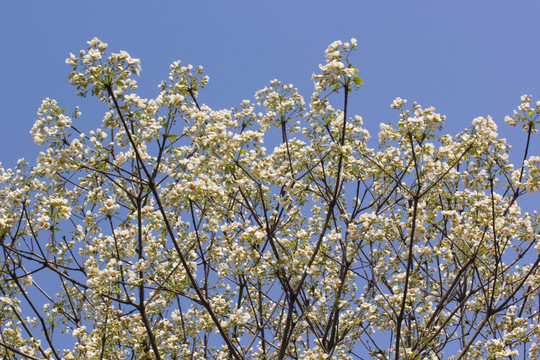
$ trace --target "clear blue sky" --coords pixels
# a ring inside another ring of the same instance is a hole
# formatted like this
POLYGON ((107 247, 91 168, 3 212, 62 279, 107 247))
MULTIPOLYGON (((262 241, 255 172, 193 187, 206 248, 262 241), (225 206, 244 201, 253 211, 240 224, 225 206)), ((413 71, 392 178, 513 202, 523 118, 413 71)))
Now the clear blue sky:
POLYGON ((358 38, 358 48, 354 60, 366 84, 352 99, 352 112, 362 115, 370 130, 377 130, 379 122, 396 122, 397 116, 388 106, 396 96, 435 107, 447 117, 447 132, 454 133, 470 124, 474 117, 491 114, 498 122, 500 131, 520 150, 523 145, 521 132, 508 130, 502 119, 518 105, 520 95, 532 93, 535 99, 540 99, 540 1, 461 1, 364 1, 358 0, 310 1, 177 1, 101 0, 85 1, 1 0, 0 7, 0 162, 10 168, 20 156, 32 162, 38 150, 29 134, 41 101, 45 97, 55 98, 68 109, 80 104, 83 114, 81 128, 99 128, 104 110, 103 106, 89 99, 76 98, 66 76, 70 69, 64 62, 69 52, 78 52, 94 35, 108 43, 111 51, 125 50, 143 62, 139 91, 144 98, 157 95, 157 84, 168 75, 168 64, 176 60, 203 66, 211 81, 207 90, 201 94, 201 101, 214 108, 233 107, 275 78, 296 85, 308 100, 312 91, 311 76, 323 59, 323 51, 332 40, 358 38))

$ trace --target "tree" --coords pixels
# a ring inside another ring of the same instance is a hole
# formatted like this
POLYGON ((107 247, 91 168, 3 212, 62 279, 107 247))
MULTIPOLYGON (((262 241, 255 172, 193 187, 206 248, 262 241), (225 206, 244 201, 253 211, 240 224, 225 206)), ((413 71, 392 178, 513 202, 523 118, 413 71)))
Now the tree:
POLYGON ((368 146, 370 136, 359 117, 348 114, 349 95, 363 83, 349 59, 357 40, 330 44, 308 107, 295 87, 275 81, 255 94, 256 104, 246 100, 237 108, 216 110, 199 103, 198 96, 208 82, 201 68, 172 63, 169 79, 161 83, 159 97, 150 100, 137 97, 134 76, 140 72, 139 61, 125 52, 107 54, 107 45, 95 38, 79 56, 71 55, 66 61, 73 69, 68 78, 81 96, 94 95, 108 107, 101 127, 84 135, 72 121, 82 115, 77 108, 70 115, 54 100, 44 99, 31 132, 36 143, 45 147, 33 167, 21 160, 13 171, 1 169, 0 355, 5 359, 364 359, 417 359, 540 358, 538 321, 540 298, 538 214, 521 211, 518 201, 540 189, 540 157, 529 156, 529 144, 539 122, 540 102, 532 107, 530 96, 522 96, 519 108, 505 122, 524 129, 527 141, 520 167, 509 163, 509 146, 497 133, 497 126, 491 117, 474 118, 471 127, 454 136, 441 133, 445 117, 428 108, 397 98, 391 106, 400 114, 397 126, 381 124, 378 148, 368 146), (262 145, 276 134, 282 139, 272 151, 262 145))

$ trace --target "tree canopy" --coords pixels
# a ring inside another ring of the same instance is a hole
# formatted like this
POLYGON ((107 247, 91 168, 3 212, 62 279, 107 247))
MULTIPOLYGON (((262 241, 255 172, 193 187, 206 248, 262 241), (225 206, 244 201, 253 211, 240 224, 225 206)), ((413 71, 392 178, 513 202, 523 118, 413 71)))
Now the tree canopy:
POLYGON ((539 358, 540 238, 537 213, 521 211, 520 205, 540 189, 539 157, 529 155, 529 145, 539 122, 540 104, 526 94, 506 124, 523 128, 525 149, 517 166, 509 162, 510 148, 491 116, 474 118, 470 127, 453 136, 443 132, 444 116, 430 108, 398 98, 390 105, 396 112, 396 124, 381 124, 377 139, 371 139, 360 115, 349 114, 350 96, 363 83, 350 59, 357 41, 331 43, 325 53, 326 61, 313 77, 314 91, 307 104, 294 86, 276 80, 234 108, 214 110, 198 97, 209 80, 201 68, 174 62, 155 99, 140 98, 136 93, 140 62, 124 51, 109 53, 107 44, 94 38, 83 51, 68 58, 70 82, 81 96, 96 96, 104 105, 105 113, 100 127, 83 134, 76 125, 83 117, 78 107, 69 113, 56 100, 44 99, 31 135, 44 148, 33 165, 21 160, 15 169, 0 169, 0 355, 5 359, 429 359, 539 358))

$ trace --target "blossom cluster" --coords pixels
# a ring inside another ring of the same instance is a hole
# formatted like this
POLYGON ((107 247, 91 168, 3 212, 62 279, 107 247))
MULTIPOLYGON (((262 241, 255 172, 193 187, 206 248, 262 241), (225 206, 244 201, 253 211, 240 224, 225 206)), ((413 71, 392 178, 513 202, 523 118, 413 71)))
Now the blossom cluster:
MULTIPOLYGON (((358 41, 331 43, 320 74, 313 76, 315 90, 308 107, 297 88, 275 80, 236 107, 217 110, 199 102, 209 78, 200 67, 174 62, 155 99, 144 99, 135 92, 140 63, 124 51, 107 54, 108 44, 93 38, 86 49, 68 58, 70 80, 80 95, 92 94, 108 105, 101 124, 83 134, 75 125, 82 115, 78 108, 70 115, 53 99, 44 100, 31 133, 36 143, 44 147, 33 166, 21 160, 15 169, 0 169, 0 356, 48 359, 352 359, 361 357, 407 359, 540 357, 539 297, 540 291, 540 239, 538 214, 519 207, 540 189, 540 157, 524 150, 522 164, 510 164, 510 147, 500 135, 497 122, 488 116, 474 118, 469 127, 454 136, 443 133, 445 116, 430 108, 397 97, 390 106, 399 114, 395 124, 381 124, 374 149, 360 115, 350 115, 346 106, 333 106, 333 97, 349 97, 362 82, 350 60, 358 41)), ((528 144, 536 131, 540 105, 532 106, 532 96, 524 96, 508 124, 524 126, 528 144)))

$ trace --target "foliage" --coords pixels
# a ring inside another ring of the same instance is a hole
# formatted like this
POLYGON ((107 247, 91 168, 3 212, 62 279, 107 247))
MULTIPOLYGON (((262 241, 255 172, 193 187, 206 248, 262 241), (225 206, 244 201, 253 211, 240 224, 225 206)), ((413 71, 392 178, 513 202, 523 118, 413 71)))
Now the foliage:
POLYGON ((35 142, 45 147, 33 167, 21 160, 15 169, 1 170, 0 215, 1 254, 0 281, 0 353, 3 359, 343 359, 366 358, 393 359, 465 359, 517 357, 539 358, 539 243, 538 214, 521 211, 517 200, 540 190, 540 158, 527 154, 540 114, 540 102, 533 106, 527 95, 507 123, 522 126, 527 136, 522 165, 515 167, 509 161, 509 145, 497 133, 497 126, 491 117, 475 118, 471 127, 454 136, 441 133, 445 117, 428 108, 397 98, 391 106, 400 114, 397 126, 381 124, 378 148, 368 146, 370 136, 360 117, 348 114, 349 95, 363 83, 348 59, 357 42, 333 42, 326 51, 326 62, 313 78, 316 87, 308 107, 295 87, 275 81, 255 94, 256 103, 245 100, 238 108, 215 110, 197 100, 208 81, 201 68, 172 63, 169 79, 159 84, 159 97, 149 100, 138 97, 133 76, 140 72, 139 61, 125 52, 107 54, 107 44, 93 38, 86 50, 65 60, 72 68, 69 78, 81 96, 94 95, 108 107, 101 127, 85 135, 74 124, 80 109, 70 114, 54 100, 44 99, 32 132, 35 142), (271 151, 262 145, 277 135, 282 139, 271 151), (330 104, 335 98, 340 104, 337 109, 330 104))

